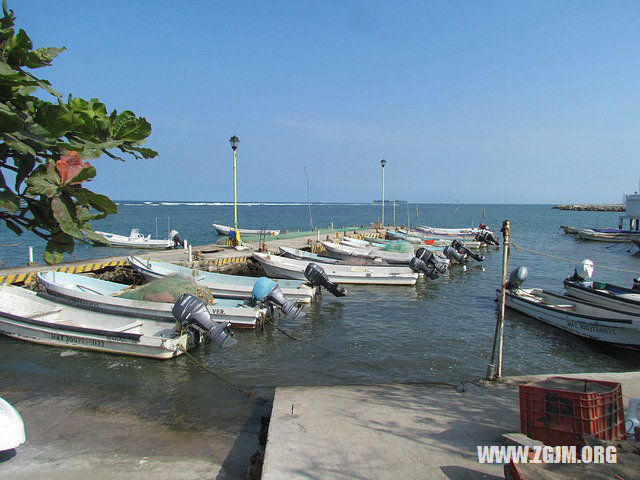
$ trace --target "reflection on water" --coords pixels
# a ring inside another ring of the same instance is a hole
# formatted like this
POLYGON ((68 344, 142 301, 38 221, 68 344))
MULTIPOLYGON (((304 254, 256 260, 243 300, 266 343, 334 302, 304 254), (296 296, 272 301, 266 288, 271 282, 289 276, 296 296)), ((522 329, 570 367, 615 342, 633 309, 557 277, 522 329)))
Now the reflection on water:
MULTIPOLYGON (((338 299, 325 292, 320 300, 307 308, 305 316, 295 320, 279 319, 279 327, 302 340, 294 341, 271 326, 236 334, 238 345, 221 351, 208 347, 193 352, 197 359, 244 388, 253 388, 260 396, 269 397, 276 385, 360 383, 442 380, 451 382, 469 380, 485 376, 495 325, 495 289, 499 284, 501 252, 489 251, 481 267, 457 268, 436 281, 421 280, 413 287, 347 286, 348 295, 338 299)), ((198 429, 214 425, 222 431, 236 433, 253 413, 256 403, 185 358, 157 361, 55 349, 0 337, 0 385, 35 396, 73 395, 84 398, 86 406, 124 411, 180 429, 198 429)), ((503 219, 510 218, 514 243, 549 254, 579 260, 590 257, 596 264, 596 277, 625 285, 630 284, 633 273, 602 270, 600 264, 640 272, 640 259, 629 254, 627 246, 580 242, 562 234, 558 225, 615 225, 617 215, 597 212, 561 212, 545 206, 484 206, 489 216, 485 221, 497 231, 503 219)), ((588 342, 514 312, 508 312, 505 332, 504 375, 561 372, 623 371, 640 368, 639 354, 588 342)), ((196 245, 214 240, 208 225, 213 221, 229 222, 229 206, 127 206, 102 229, 123 232, 134 226, 149 232, 155 217, 171 216, 173 225, 196 245)), ((525 265, 530 269, 526 285, 560 290, 562 279, 572 273, 573 264, 524 252, 513 251, 510 266, 525 265)), ((306 206, 254 206, 239 210, 248 227, 267 225, 274 228, 305 227, 306 206)), ((421 205, 420 221, 439 226, 458 226, 479 223, 481 206, 421 205)), ((379 207, 364 205, 314 206, 314 218, 321 224, 358 224, 375 220, 379 207)), ((78 256, 96 253, 88 247, 79 247, 78 256)))

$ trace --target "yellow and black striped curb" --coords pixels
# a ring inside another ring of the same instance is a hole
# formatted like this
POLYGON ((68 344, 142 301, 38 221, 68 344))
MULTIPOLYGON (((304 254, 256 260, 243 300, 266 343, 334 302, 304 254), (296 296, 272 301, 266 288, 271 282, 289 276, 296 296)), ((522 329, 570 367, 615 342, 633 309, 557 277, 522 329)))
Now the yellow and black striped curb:
POLYGON ((247 261, 249 257, 247 256, 243 256, 239 257, 231 257, 215 259, 210 259, 209 261, 209 265, 221 266, 223 265, 235 263, 240 263, 245 262, 247 261))
MULTIPOLYGON (((120 261, 102 262, 92 263, 80 265, 73 265, 57 268, 55 271, 67 273, 79 273, 95 271, 111 267, 128 265, 127 260, 118 260, 120 261)), ((28 273, 22 273, 0 276, 0 284, 8 284, 29 283, 33 278, 37 272, 32 272, 28 273)))

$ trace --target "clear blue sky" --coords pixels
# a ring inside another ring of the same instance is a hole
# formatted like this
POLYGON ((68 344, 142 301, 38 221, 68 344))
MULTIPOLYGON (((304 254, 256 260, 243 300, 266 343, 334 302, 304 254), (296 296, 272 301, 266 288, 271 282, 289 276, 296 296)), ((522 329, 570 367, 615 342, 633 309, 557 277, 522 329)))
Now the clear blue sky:
POLYGON ((232 200, 232 154, 227 138, 239 135, 239 201, 306 201, 305 165, 310 175, 312 201, 371 201, 381 196, 380 159, 386 158, 386 196, 419 202, 509 203, 620 202, 622 194, 638 190, 640 138, 640 1, 277 1, 73 1, 9 0, 9 4, 36 46, 64 46, 68 49, 48 68, 37 71, 62 93, 85 98, 97 97, 111 109, 129 109, 151 121, 153 132, 146 145, 159 151, 159 159, 121 163, 104 158, 93 161, 99 173, 91 188, 116 199, 171 200, 232 200))

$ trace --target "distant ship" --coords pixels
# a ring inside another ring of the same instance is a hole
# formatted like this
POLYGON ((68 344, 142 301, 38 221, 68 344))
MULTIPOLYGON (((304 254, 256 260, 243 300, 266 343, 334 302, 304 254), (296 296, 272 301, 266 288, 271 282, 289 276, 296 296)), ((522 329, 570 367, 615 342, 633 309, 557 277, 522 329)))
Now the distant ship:
MULTIPOLYGON (((406 204, 409 203, 405 200, 395 200, 395 203, 398 204, 406 204)), ((393 204, 394 202, 394 200, 387 200, 385 199, 384 203, 387 204, 393 204)), ((374 204, 381 204, 382 202, 382 200, 374 200, 374 204)))

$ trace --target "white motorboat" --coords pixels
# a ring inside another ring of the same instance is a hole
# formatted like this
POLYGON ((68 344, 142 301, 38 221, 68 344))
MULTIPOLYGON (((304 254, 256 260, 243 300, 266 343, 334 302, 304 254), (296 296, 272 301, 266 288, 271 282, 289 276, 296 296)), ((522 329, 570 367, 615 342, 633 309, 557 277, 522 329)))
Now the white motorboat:
POLYGON ((593 271, 593 262, 587 259, 577 266, 573 275, 563 281, 566 294, 572 297, 592 303, 601 307, 625 312, 640 315, 640 284, 634 280, 633 284, 634 288, 628 288, 601 281, 595 281, 592 279, 593 271))
POLYGON ((169 238, 165 239, 151 239, 150 235, 145 236, 139 232, 139 229, 132 229, 128 237, 112 233, 97 231, 94 232, 108 240, 111 246, 116 247, 151 249, 169 249, 181 246, 182 241, 177 231, 173 230, 169 233, 169 238))
MULTIPOLYGON (((165 276, 177 274, 193 278, 196 284, 210 289, 215 297, 239 299, 247 299, 251 298, 254 285, 258 279, 254 277, 248 277, 236 275, 231 275, 195 270, 165 262, 148 260, 137 257, 131 256, 127 258, 132 267, 149 279, 161 278, 165 276)), ((316 294, 316 290, 306 285, 302 281, 274 278, 286 298, 303 303, 310 303, 316 294)))
POLYGON ((362 248, 348 245, 338 244, 327 241, 320 241, 331 257, 339 259, 346 260, 354 258, 362 258, 372 260, 378 259, 388 263, 408 265, 414 256, 414 253, 407 253, 389 252, 384 250, 368 248, 362 248))
POLYGON ((4 399, 0 397, 0 452, 14 449, 26 441, 26 437, 24 425, 22 418, 15 408, 4 399))
MULTIPOLYGON (((175 323, 175 319, 172 314, 173 303, 133 300, 118 296, 131 288, 129 286, 82 275, 51 271, 38 272, 36 276, 38 282, 52 295, 57 296, 51 300, 69 304, 77 307, 105 313, 163 321, 175 323)), ((229 299, 215 299, 214 304, 207 307, 212 320, 220 322, 229 322, 232 328, 254 328, 267 314, 266 308, 256 308, 245 305, 242 301, 229 299)))
POLYGON ((64 305, 39 297, 36 292, 9 285, 0 285, 0 333, 18 339, 45 345, 161 359, 171 358, 179 355, 192 345, 192 334, 181 332, 176 323, 172 324, 162 321, 148 320, 95 312, 64 305))
POLYGON ((535 288, 523 289, 519 287, 526 277, 526 268, 520 267, 511 274, 506 293, 505 305, 509 308, 579 336, 591 339, 628 347, 640 348, 640 316, 620 311, 607 309, 581 300, 535 288))
MULTIPOLYGON (((248 229, 238 228, 240 235, 257 235, 264 234, 274 236, 280 235, 280 230, 270 229, 248 229)), ((212 225, 219 235, 228 236, 233 227, 213 223, 212 225)))
MULTIPOLYGON (((419 275, 408 267, 402 266, 339 265, 329 264, 322 264, 323 269, 330 281, 340 284, 375 284, 398 285, 415 285, 419 275)), ((269 276, 304 280, 304 271, 310 263, 315 263, 310 260, 300 260, 264 253, 254 253, 253 258, 257 260, 269 276)))

